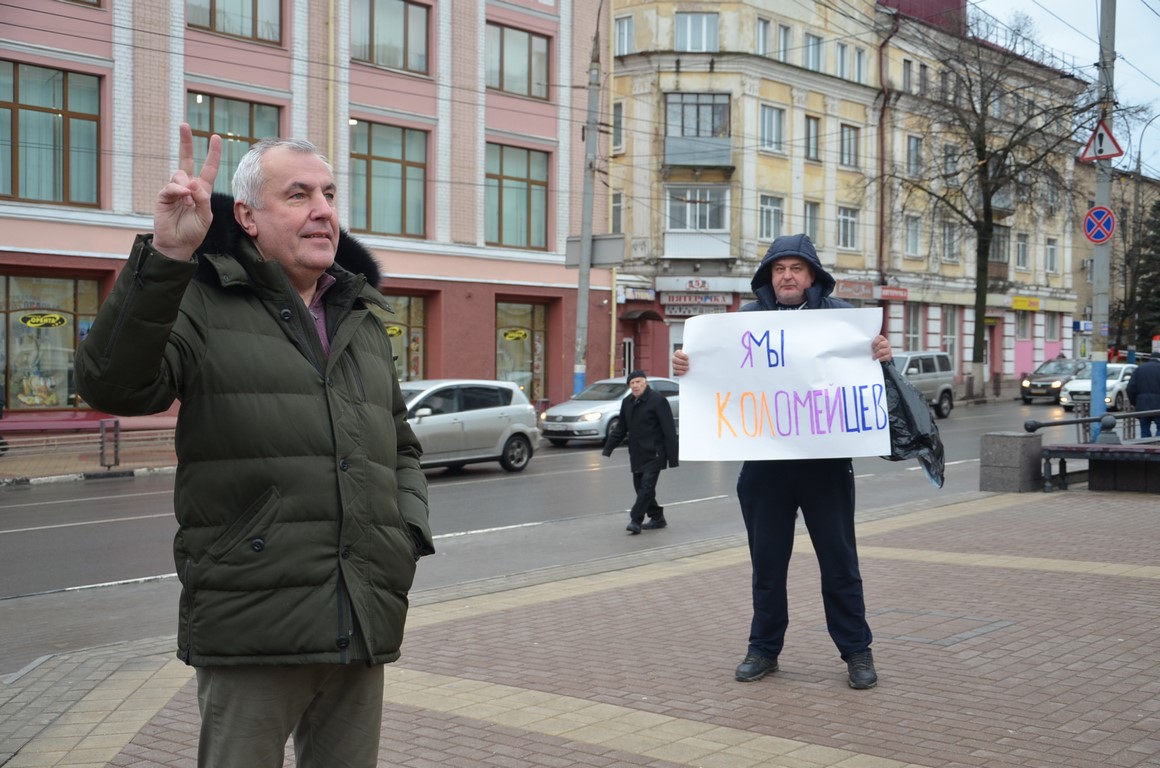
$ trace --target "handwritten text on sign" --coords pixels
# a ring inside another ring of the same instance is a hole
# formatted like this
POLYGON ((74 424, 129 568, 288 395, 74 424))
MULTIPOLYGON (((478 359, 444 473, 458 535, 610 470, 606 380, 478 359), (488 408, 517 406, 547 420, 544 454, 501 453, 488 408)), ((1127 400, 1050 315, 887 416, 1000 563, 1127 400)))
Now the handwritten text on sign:
POLYGON ((872 359, 871 342, 881 327, 880 308, 750 312, 700 316, 685 322, 683 349, 690 358, 690 371, 680 378, 680 457, 681 461, 790 459, 889 455, 890 451, 888 414, 880 364, 872 359))

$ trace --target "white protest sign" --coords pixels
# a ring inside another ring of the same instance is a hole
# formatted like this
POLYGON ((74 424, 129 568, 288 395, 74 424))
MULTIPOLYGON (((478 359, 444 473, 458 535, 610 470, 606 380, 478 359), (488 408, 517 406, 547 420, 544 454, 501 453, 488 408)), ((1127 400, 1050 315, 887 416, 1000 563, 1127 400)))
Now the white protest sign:
POLYGON ((872 359, 871 342, 881 327, 881 308, 787 311, 760 311, 696 316, 685 322, 683 349, 689 357, 689 372, 680 377, 680 414, 679 445, 681 461, 798 459, 890 455, 889 422, 881 365, 872 359))

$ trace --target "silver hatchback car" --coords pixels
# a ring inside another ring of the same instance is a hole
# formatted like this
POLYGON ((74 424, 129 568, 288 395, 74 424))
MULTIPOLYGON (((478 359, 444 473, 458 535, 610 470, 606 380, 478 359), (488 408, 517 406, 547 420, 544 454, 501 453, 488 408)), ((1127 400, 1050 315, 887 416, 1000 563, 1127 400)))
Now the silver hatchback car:
POLYGON ((400 383, 408 408, 407 419, 423 447, 422 467, 460 467, 470 463, 497 461, 506 471, 521 472, 530 462, 540 436, 534 408, 515 382, 467 379, 408 380, 400 383))
MULTIPOLYGON (((600 380, 589 385, 571 399, 547 409, 540 415, 540 428, 544 437, 554 446, 562 446, 571 440, 603 443, 619 415, 621 402, 630 390, 624 378, 600 380)), ((667 378, 649 376, 648 380, 650 388, 668 399, 676 422, 679 428, 679 389, 677 381, 667 378)))

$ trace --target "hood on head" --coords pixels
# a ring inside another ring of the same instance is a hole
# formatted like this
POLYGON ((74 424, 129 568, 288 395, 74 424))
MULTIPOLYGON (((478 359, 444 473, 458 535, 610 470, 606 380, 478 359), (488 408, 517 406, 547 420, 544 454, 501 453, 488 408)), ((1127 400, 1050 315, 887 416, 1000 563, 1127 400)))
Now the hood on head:
MULTIPOLYGON (((234 217, 234 197, 221 193, 214 193, 211 197, 211 209, 213 217, 210 228, 198 251, 204 253, 232 254, 241 238, 248 236, 234 217)), ((369 286, 377 290, 382 279, 381 269, 370 251, 359 241, 340 228, 335 263, 352 273, 365 275, 369 286)))
POLYGON ((836 281, 823 267, 813 244, 805 233, 778 237, 771 244, 751 281, 751 288, 755 294, 771 307, 775 305, 776 301, 771 282, 773 263, 782 258, 793 256, 805 259, 811 267, 815 282, 806 292, 809 301, 812 305, 817 299, 831 294, 835 287, 836 281))

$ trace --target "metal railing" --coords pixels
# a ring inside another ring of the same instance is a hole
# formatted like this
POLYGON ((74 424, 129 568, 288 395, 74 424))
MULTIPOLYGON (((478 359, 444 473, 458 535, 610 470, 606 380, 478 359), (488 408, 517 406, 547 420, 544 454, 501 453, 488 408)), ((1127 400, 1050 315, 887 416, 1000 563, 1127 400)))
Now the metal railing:
POLYGON ((0 447, 0 484, 20 478, 36 478, 106 471, 119 467, 132 469, 166 467, 176 465, 173 429, 122 431, 118 419, 102 420, 97 431, 19 434, 11 433, 2 439, 4 447, 0 447))
MULTIPOLYGON (((1130 410, 1118 413, 1107 412, 1098 417, 1087 416, 1069 419, 1054 420, 1045 422, 1030 420, 1023 423, 1025 431, 1031 433, 1045 427, 1072 425, 1077 425, 1078 443, 1091 443, 1091 424, 1098 423, 1100 427, 1100 433, 1095 444, 1122 444, 1122 438, 1116 431, 1117 422, 1124 422, 1123 439, 1135 439, 1137 421, 1139 417, 1160 418, 1160 409, 1148 411, 1134 411, 1130 410)), ((1086 403, 1076 404, 1076 410, 1085 414, 1090 412, 1090 405, 1086 403)))

